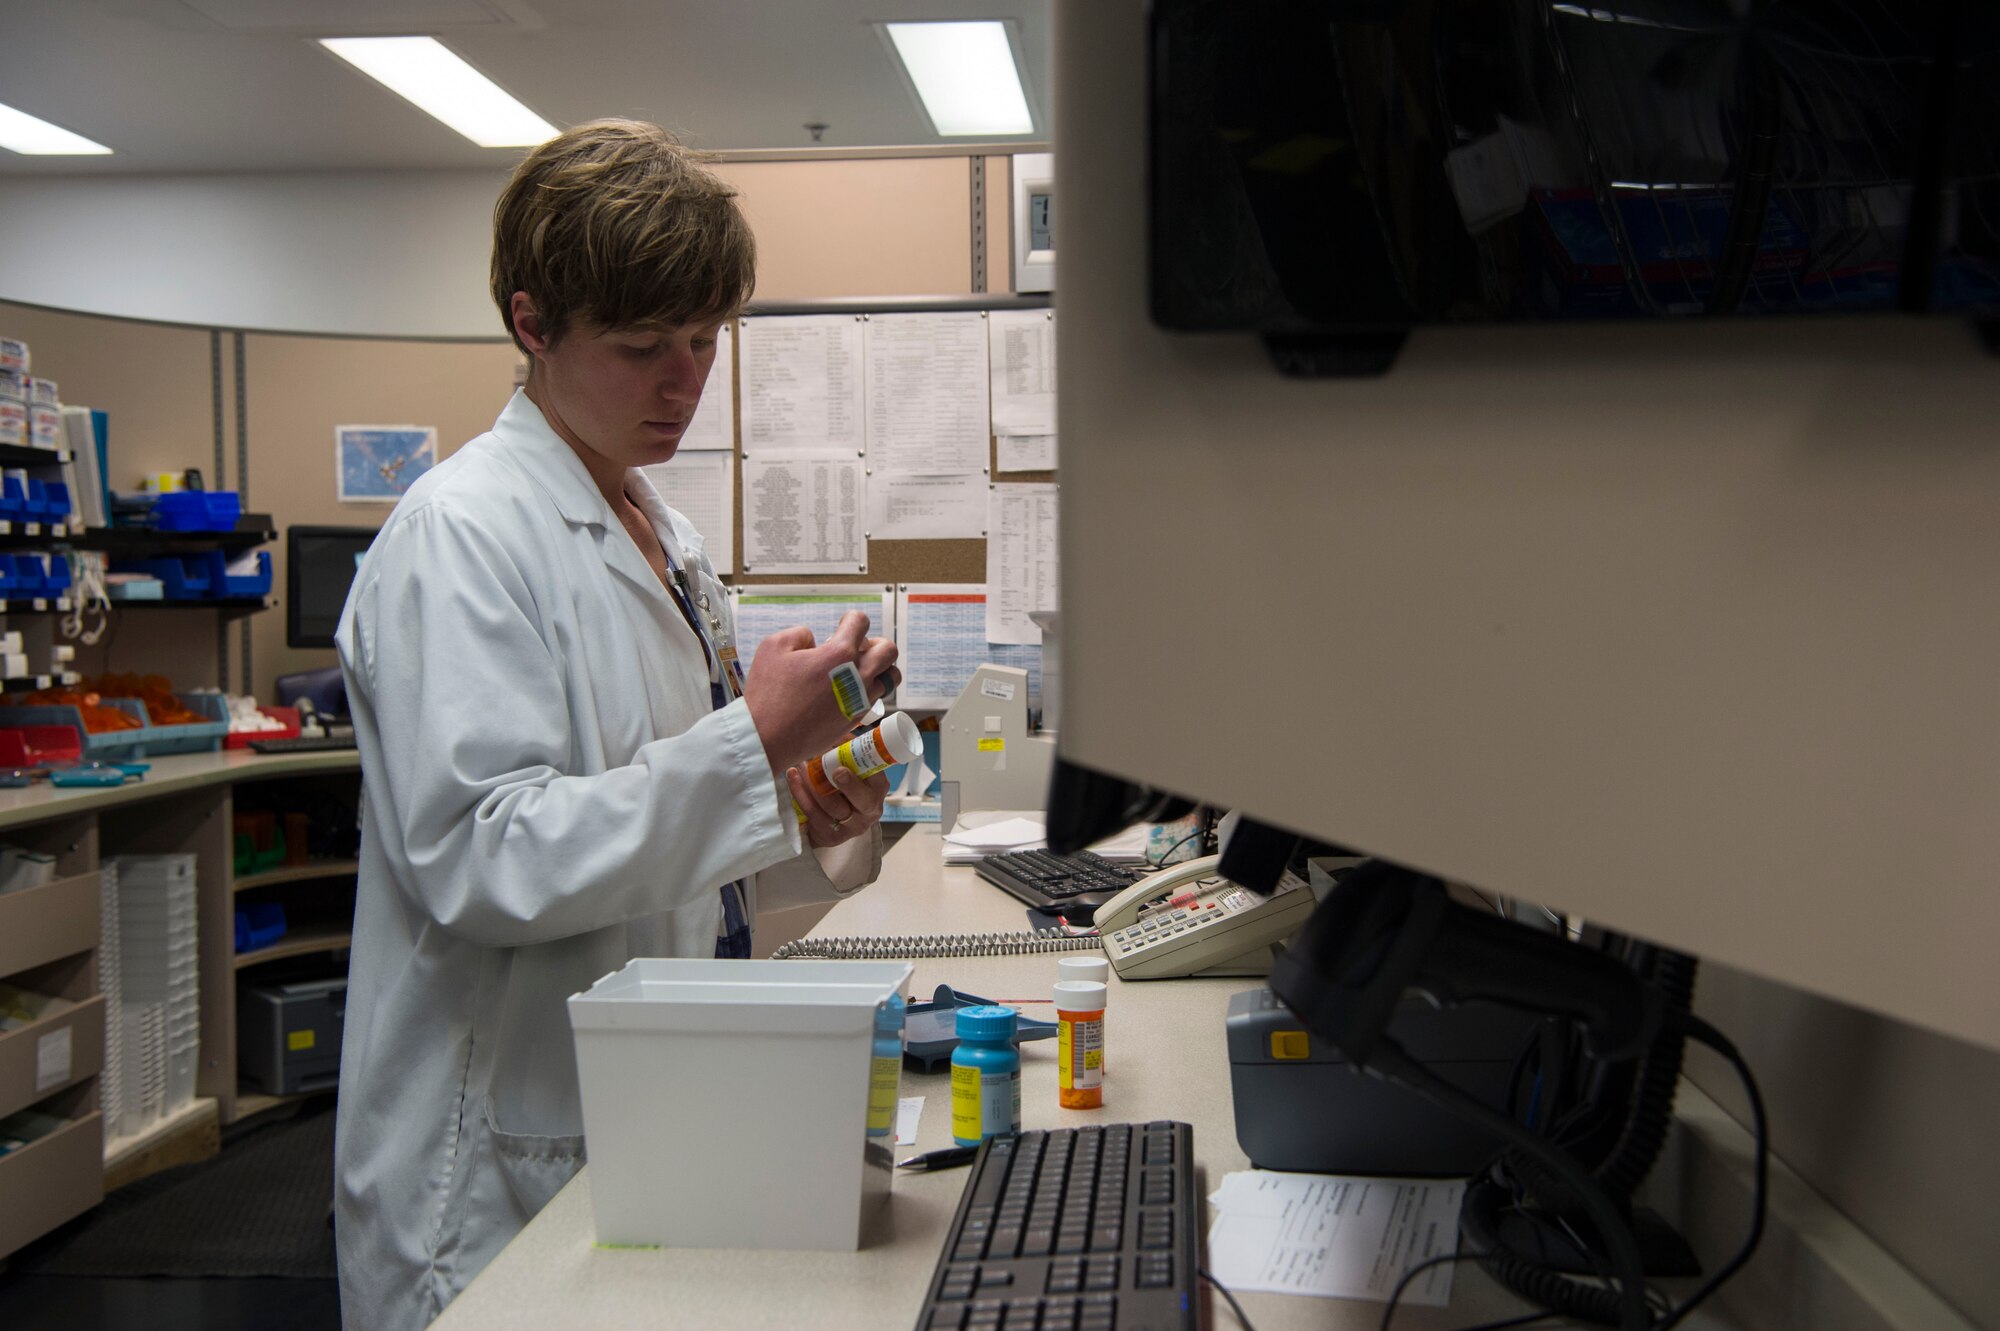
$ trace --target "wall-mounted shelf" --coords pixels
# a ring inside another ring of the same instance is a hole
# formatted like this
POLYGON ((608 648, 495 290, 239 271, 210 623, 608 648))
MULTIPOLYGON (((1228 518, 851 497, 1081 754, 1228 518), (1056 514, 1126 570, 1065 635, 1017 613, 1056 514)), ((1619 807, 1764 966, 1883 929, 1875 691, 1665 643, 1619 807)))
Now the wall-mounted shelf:
POLYGON ((140 558, 158 555, 207 552, 212 550, 241 551, 273 542, 278 536, 271 514, 249 513, 241 516, 234 530, 225 532, 201 531, 164 531, 133 527, 87 528, 71 534, 70 543, 79 548, 103 551, 113 558, 140 558))
POLYGON ((52 450, 18 445, 0 445, 0 466, 20 468, 43 465, 58 465, 68 460, 71 455, 67 449, 52 450))

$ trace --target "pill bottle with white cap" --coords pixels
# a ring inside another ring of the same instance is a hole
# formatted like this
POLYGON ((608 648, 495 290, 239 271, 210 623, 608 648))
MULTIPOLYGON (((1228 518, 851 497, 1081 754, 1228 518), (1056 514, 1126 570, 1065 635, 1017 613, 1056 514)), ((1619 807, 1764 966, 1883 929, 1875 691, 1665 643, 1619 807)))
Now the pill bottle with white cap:
POLYGON ((1103 981, 1059 979, 1053 986, 1058 1029, 1059 1104, 1064 1108, 1080 1109, 1099 1108, 1103 1103, 1104 1014, 1107 986, 1103 981))

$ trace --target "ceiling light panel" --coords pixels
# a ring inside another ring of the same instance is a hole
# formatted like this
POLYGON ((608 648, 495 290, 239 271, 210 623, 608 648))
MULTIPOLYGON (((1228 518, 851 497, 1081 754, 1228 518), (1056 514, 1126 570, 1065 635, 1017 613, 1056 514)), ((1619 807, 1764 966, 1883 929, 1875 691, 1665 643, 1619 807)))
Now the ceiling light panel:
POLYGON ((322 46, 482 147, 512 147, 537 145, 558 133, 555 127, 496 85, 432 37, 403 36, 320 38, 322 46))
POLYGON ((112 149, 11 107, 0 104, 0 148, 24 155, 109 155, 112 149))
POLYGON ((1034 126, 1005 22, 996 21, 887 23, 883 26, 939 136, 985 136, 1033 133, 1034 126))

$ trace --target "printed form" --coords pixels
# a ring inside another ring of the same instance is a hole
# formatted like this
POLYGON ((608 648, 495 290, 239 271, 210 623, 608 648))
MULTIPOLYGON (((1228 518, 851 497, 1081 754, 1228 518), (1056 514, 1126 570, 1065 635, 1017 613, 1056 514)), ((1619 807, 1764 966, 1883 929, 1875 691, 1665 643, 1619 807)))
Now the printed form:
POLYGON ((744 573, 865 573, 867 561, 863 464, 859 457, 766 453, 742 458, 744 573))
POLYGON ((734 422, 734 337, 731 325, 725 324, 719 328, 715 358, 699 404, 678 445, 678 452, 720 450, 734 450, 736 446, 734 422))
POLYGON ((986 321, 979 312, 871 315, 864 325, 868 431, 867 448, 870 470, 876 474, 918 474, 985 473, 990 426, 987 400, 986 321))
POLYGON ((849 315, 747 317, 741 321, 742 395, 742 449, 746 456, 761 450, 843 452, 859 458, 865 447, 863 322, 849 315))
POLYGON ((986 639, 993 643, 1040 644, 1040 629, 1028 618, 1031 611, 1058 609, 1057 486, 1051 483, 994 485, 991 489, 991 508, 988 517, 986 639))
POLYGON ((1054 315, 1052 310, 992 311, 989 320, 992 431, 996 434, 1053 434, 1056 429, 1055 402, 1056 376, 1054 315))
POLYGON ((867 495, 869 506, 868 536, 872 539, 901 539, 978 538, 985 535, 988 512, 988 480, 984 471, 949 475, 887 474, 875 470, 868 476, 867 495))
POLYGON ((979 584, 907 584, 898 591, 896 617, 896 637, 903 680, 896 694, 899 708, 940 711, 955 703, 979 665, 990 663, 1021 668, 1028 672, 1031 708, 1039 705, 1041 678, 1041 650, 1039 645, 989 644, 985 638, 986 593, 979 584))
POLYGON ((666 503, 689 520, 702 536, 704 551, 718 575, 734 574, 735 506, 734 453, 710 451, 680 452, 667 462, 641 469, 666 503))
MULTIPOLYGON (((1398 1179, 1259 1171, 1230 1172, 1210 1200, 1219 1211, 1208 1237, 1209 1257, 1217 1282, 1230 1289, 1387 1301, 1405 1270, 1423 1261, 1455 1251, 1464 1180, 1398 1179)), ((1450 1301, 1453 1267, 1443 1263, 1418 1275, 1404 1292, 1403 1302, 1442 1307, 1450 1301)))

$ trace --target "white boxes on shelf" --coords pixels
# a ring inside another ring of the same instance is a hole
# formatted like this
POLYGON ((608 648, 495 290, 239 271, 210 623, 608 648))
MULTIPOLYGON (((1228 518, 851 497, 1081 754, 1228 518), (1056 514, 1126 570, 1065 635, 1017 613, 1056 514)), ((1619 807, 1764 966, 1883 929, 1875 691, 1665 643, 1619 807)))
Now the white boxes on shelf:
POLYGON ((570 1000, 598 1241, 707 1248, 852 1250, 859 1247, 870 1210, 887 1196, 892 1160, 882 1144, 869 1145, 866 1120, 876 1012, 892 995, 906 996, 913 967, 905 962, 637 959, 570 1000))
POLYGON ((194 855, 118 856, 106 863, 114 885, 116 932, 116 989, 106 980, 107 1013, 119 1013, 119 1098, 104 1097, 109 1132, 131 1136, 192 1100, 199 1049, 197 926, 194 855))

